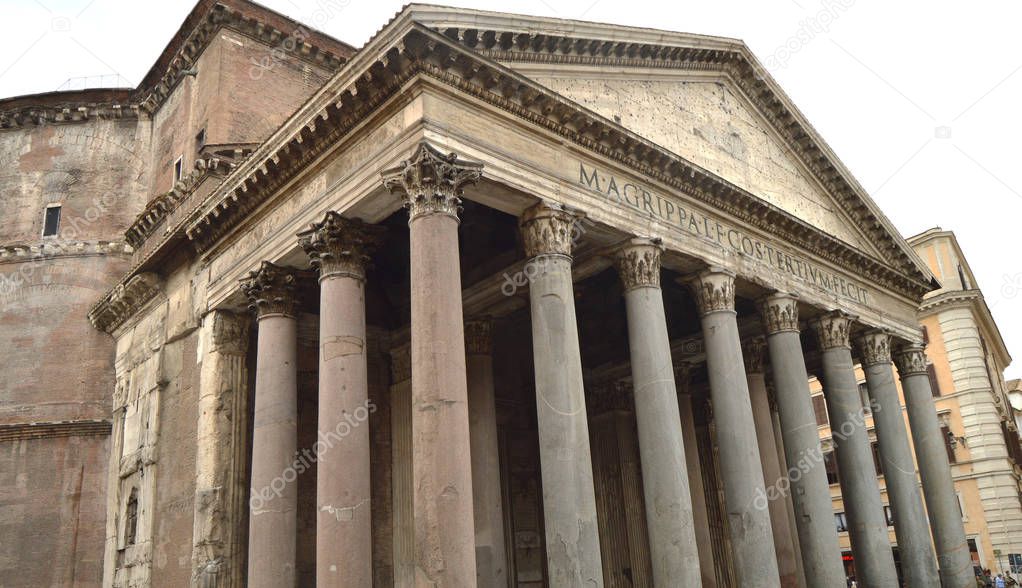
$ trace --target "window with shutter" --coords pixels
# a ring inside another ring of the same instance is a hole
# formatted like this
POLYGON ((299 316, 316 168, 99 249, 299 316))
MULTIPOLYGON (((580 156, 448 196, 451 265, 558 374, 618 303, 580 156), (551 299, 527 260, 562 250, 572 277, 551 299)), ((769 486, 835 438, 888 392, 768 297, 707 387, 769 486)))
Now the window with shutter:
POLYGON ((957 462, 954 447, 951 442, 954 438, 948 426, 942 424, 941 428, 941 432, 944 439, 945 445, 947 452, 949 463, 953 464, 957 462))
POLYGON ((929 380, 931 388, 932 396, 937 397, 941 395, 940 387, 939 386, 935 368, 935 365, 931 363, 927 365, 927 373, 929 380))
POLYGON ((879 447, 878 442, 872 442, 871 445, 872 453, 875 469, 875 471, 878 476, 883 475, 882 463, 879 451, 879 447))

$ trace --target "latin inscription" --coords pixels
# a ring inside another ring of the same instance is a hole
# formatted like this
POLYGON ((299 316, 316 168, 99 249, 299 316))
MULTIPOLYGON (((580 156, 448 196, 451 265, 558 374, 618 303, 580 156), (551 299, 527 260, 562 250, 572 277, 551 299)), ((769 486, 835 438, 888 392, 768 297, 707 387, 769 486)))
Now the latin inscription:
POLYGON ((689 234, 711 241, 738 254, 755 260, 828 292, 861 304, 867 304, 868 294, 866 289, 838 275, 820 268, 806 260, 790 254, 739 229, 685 207, 680 203, 664 197, 645 187, 633 183, 620 181, 614 176, 600 171, 594 167, 588 169, 580 161, 578 183, 590 190, 596 192, 615 205, 627 207, 659 220, 689 234))

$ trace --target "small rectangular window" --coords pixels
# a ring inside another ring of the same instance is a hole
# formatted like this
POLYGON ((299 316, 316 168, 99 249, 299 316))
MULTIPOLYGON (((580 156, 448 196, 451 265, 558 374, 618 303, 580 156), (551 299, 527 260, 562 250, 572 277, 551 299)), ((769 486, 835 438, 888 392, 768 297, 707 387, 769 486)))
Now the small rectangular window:
POLYGON ((879 446, 878 442, 872 442, 871 447, 872 455, 874 463, 876 475, 880 476, 883 475, 882 460, 879 451, 879 446))
POLYGON ((179 157, 174 164, 174 182, 181 180, 183 173, 183 158, 179 157))
POLYGON ((61 212, 61 206, 50 206, 45 209, 44 219, 43 236, 54 236, 58 234, 61 212))
POLYGON ((884 510, 886 522, 889 527, 894 525, 894 514, 892 509, 890 505, 884 506, 884 510))

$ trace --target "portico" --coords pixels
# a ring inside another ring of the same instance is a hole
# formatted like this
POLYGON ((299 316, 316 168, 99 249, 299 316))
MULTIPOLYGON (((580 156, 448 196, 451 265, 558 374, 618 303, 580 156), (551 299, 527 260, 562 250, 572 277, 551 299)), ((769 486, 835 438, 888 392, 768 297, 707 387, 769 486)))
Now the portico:
MULTIPOLYGON (((847 172, 809 141, 790 154, 789 172, 830 200, 818 210, 782 193, 741 186, 726 167, 710 170, 632 129, 583 107, 587 93, 554 93, 528 76, 566 76, 538 57, 551 47, 574 53, 595 77, 602 59, 672 61, 681 70, 712 62, 741 81, 732 89, 778 140, 801 122, 790 108, 786 126, 776 122, 787 98, 758 103, 773 87, 749 88, 748 56, 726 44, 706 50, 684 49, 685 37, 660 47, 634 30, 635 40, 618 47, 598 25, 579 25, 574 38, 502 30, 498 16, 490 32, 459 22, 461 12, 412 6, 393 21, 333 80, 185 218, 181 234, 198 253, 193 293, 205 311, 242 313, 252 306, 253 349, 246 357, 253 381, 251 468, 238 473, 249 482, 248 585, 389 586, 843 586, 844 572, 807 382, 810 374, 822 375, 828 404, 850 429, 837 454, 853 521, 856 568, 875 586, 896 581, 880 498, 861 462, 869 450, 848 377, 855 362, 878 367, 869 391, 890 411, 891 359, 852 342, 882 333, 891 348, 921 354, 914 312, 929 279, 872 202, 844 178, 847 172)), ((953 518, 945 515, 947 463, 916 446, 942 577, 955 587, 960 567, 953 518)), ((900 365, 914 436, 931 433, 929 409, 911 370, 900 365)), ((906 477, 895 506, 907 533, 927 531, 920 494, 906 477)), ((885 421, 878 437, 887 464, 904 459, 907 431, 885 421)), ((915 547, 914 578, 931 578, 936 564, 924 545, 915 547)))

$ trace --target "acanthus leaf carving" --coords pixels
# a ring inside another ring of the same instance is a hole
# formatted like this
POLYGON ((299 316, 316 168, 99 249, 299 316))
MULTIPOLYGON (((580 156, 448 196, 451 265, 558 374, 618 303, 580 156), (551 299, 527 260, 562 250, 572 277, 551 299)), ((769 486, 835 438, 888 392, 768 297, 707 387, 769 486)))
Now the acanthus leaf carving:
POLYGON ((645 239, 637 238, 630 241, 618 249, 614 257, 614 261, 623 285, 625 292, 633 289, 646 287, 661 288, 661 258, 664 248, 658 239, 645 239))
POLYGON ((297 281, 296 272, 292 269, 276 265, 268 261, 263 261, 258 270, 251 271, 247 277, 241 280, 241 289, 250 302, 249 308, 255 311, 258 318, 281 315, 291 317, 295 316, 297 281))
POLYGON ((298 233, 297 237, 300 245, 309 257, 311 264, 319 270, 321 280, 333 277, 350 277, 364 281, 366 268, 370 260, 371 255, 382 240, 383 227, 366 223, 358 219, 348 219, 334 211, 327 211, 323 220, 312 224, 308 230, 298 233))
POLYGON ((402 161, 400 165, 382 172, 383 184, 392 192, 402 193, 409 212, 409 222, 427 214, 444 214, 457 219, 459 215, 462 191, 465 186, 473 184, 481 178, 483 164, 461 160, 456 153, 444 154, 423 140, 409 159, 402 161))

